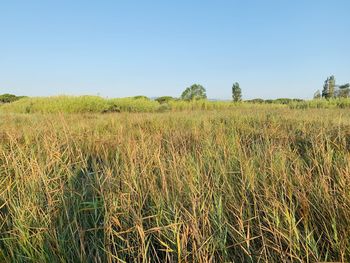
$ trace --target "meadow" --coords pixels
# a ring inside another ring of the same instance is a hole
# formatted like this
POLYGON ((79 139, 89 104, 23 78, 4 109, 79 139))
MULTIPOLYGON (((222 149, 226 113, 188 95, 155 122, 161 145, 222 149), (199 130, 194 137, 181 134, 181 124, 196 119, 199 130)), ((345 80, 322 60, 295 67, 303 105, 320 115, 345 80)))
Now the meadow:
POLYGON ((39 98, 20 100, 0 107, 0 262, 270 262, 283 262, 350 261, 350 109, 336 106, 324 107, 303 106, 272 104, 236 104, 225 102, 172 102, 164 106, 141 98, 137 105, 129 99, 100 100, 93 97, 80 98, 82 102, 72 103, 68 97, 60 97, 48 104, 39 98))
POLYGON ((350 99, 348 98, 305 100, 307 101, 288 99, 265 100, 258 99, 236 103, 232 103, 232 101, 220 101, 198 100, 187 101, 176 99, 169 100, 164 103, 159 103, 146 97, 141 96, 122 98, 104 98, 97 96, 55 96, 51 97, 25 97, 11 103, 0 104, 0 112, 9 113, 93 113, 133 112, 156 112, 206 110, 226 110, 245 107, 244 108, 256 107, 264 108, 279 108, 288 107, 294 109, 311 109, 315 108, 322 109, 350 109, 350 99))

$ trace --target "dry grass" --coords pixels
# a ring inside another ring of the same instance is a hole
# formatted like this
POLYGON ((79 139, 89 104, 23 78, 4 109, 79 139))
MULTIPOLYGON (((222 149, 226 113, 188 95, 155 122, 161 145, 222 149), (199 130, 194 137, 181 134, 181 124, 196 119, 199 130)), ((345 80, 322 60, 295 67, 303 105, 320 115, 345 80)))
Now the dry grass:
POLYGON ((98 115, 91 114, 79 115, 1 114, 0 122, 0 261, 7 262, 240 262, 281 262, 350 261, 350 110, 294 110, 286 108, 255 108, 243 107, 228 111, 164 113, 129 113, 98 115))

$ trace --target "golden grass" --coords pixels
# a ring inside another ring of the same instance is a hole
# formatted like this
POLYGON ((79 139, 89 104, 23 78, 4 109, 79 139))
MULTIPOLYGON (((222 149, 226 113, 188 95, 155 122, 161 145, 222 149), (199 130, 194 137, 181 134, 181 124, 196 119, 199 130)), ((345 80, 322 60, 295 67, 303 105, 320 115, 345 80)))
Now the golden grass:
POLYGON ((5 262, 253 262, 259 261, 282 262, 350 261, 350 111, 335 109, 292 110, 286 107, 242 107, 233 110, 160 113, 135 113, 70 115, 66 114, 0 114, 0 261, 5 262))

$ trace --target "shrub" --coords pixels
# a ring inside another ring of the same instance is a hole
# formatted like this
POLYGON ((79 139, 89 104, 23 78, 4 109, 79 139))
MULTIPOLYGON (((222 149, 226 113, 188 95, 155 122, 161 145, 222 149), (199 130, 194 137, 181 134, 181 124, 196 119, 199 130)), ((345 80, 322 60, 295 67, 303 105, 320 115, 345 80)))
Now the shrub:
POLYGON ((155 100, 161 104, 166 103, 170 102, 168 101, 173 101, 176 99, 170 96, 161 96, 163 97, 159 97, 155 99, 155 100))
POLYGON ((0 95, 0 103, 10 103, 16 101, 20 99, 25 98, 24 96, 18 96, 11 94, 4 94, 0 95))

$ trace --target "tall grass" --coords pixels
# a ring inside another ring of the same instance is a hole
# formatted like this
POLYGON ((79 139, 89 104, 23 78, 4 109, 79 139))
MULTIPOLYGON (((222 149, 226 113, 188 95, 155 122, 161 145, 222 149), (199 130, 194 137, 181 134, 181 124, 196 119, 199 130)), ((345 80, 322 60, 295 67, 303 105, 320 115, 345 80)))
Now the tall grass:
POLYGON ((26 98, 17 101, 0 107, 0 111, 18 113, 91 113, 114 112, 152 112, 157 110, 159 106, 158 102, 142 98, 134 99, 136 98, 128 98, 106 99, 96 96, 56 96, 54 97, 48 97, 26 98))
POLYGON ((86 114, 81 116, 62 114, 0 114, 0 262, 255 262, 259 261, 284 262, 350 261, 350 115, 348 110, 311 110, 302 111, 285 108, 238 107, 235 111, 204 111, 171 113, 133 114, 126 113, 102 115, 86 114))
POLYGON ((273 106, 244 103, 233 103, 229 101, 214 101, 204 100, 186 101, 176 100, 161 104, 153 100, 142 98, 120 98, 106 99, 96 96, 57 96, 53 97, 48 97, 26 98, 4 105, 0 105, 0 112, 15 113, 100 113, 123 112, 160 112, 175 111, 222 110, 235 109, 238 107, 261 107, 274 107, 276 108, 285 106, 277 104, 273 106))
POLYGON ((303 101, 283 99, 260 101, 257 104, 255 100, 246 101, 238 103, 234 103, 230 101, 221 101, 199 100, 190 101, 178 100, 171 100, 166 103, 161 104, 154 100, 148 99, 142 96, 135 97, 107 99, 96 96, 55 96, 53 97, 45 97, 23 98, 14 102, 3 105, 0 104, 0 112, 15 113, 100 113, 123 112, 140 112, 195 111, 205 110, 209 111, 222 110, 232 110, 243 107, 264 109, 265 108, 283 108, 288 107, 294 109, 307 109, 318 108, 322 109, 343 108, 350 108, 350 99, 344 98, 332 99, 328 100, 324 99, 310 100, 303 101))
POLYGON ((333 108, 350 108, 350 99, 348 98, 337 98, 335 99, 328 99, 330 100, 322 99, 318 99, 305 101, 297 102, 293 102, 289 104, 291 108, 298 109, 320 108, 326 109, 333 108))

